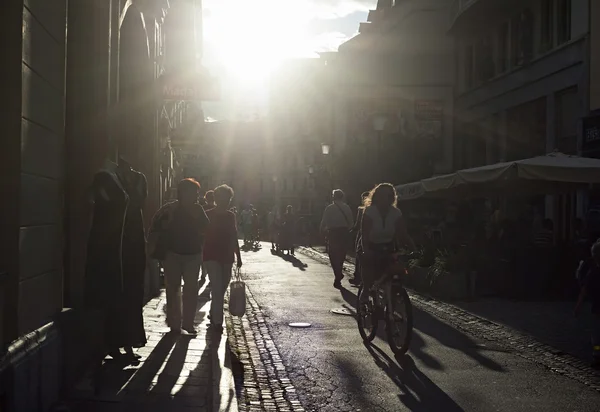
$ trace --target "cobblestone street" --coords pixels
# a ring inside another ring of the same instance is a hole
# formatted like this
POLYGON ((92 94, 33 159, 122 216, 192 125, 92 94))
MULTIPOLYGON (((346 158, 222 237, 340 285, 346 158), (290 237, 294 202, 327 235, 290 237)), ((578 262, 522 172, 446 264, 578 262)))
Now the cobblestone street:
POLYGON ((401 359, 394 359, 382 339, 377 338, 371 347, 363 346, 353 317, 332 314, 329 310, 337 308, 353 309, 355 293, 345 282, 341 293, 331 287, 332 277, 323 255, 305 249, 294 258, 272 255, 268 249, 245 253, 245 276, 249 290, 247 316, 242 319, 228 317, 231 347, 239 361, 237 383, 241 410, 374 411, 427 411, 550 410, 595 411, 600 400, 598 375, 586 363, 505 326, 491 322, 454 306, 414 294, 415 333, 409 354, 401 359), (311 322, 308 329, 292 329, 288 322, 311 322))

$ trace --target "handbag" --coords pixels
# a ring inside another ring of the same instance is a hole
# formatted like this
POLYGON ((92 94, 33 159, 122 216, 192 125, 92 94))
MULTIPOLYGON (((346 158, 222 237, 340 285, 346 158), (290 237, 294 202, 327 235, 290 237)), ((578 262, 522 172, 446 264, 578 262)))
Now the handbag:
POLYGON ((229 310, 232 316, 236 316, 240 317, 245 314, 246 306, 246 289, 245 282, 241 278, 241 268, 236 268, 234 272, 234 280, 230 284, 230 289, 229 310))

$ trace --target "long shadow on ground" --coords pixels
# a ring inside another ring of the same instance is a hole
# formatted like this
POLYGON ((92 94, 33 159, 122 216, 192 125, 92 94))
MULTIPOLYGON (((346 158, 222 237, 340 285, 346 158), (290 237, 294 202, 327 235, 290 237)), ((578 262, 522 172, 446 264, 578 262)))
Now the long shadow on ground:
MULTIPOLYGON (((485 356, 481 352, 488 349, 478 346, 476 341, 469 336, 445 323, 428 313, 413 306, 413 321, 414 329, 435 339, 443 345, 460 351, 488 369, 496 371, 503 371, 502 366, 493 360, 485 356)), ((424 351, 426 344, 422 337, 415 333, 413 333, 410 349, 411 353, 418 358, 426 365, 431 368, 441 370, 445 368, 436 358, 424 351)), ((353 292, 343 287, 340 292, 343 298, 352 308, 356 309, 357 295, 353 292)), ((387 337, 382 323, 380 323, 378 330, 377 336, 381 339, 387 342, 387 337)))
POLYGON ((410 410, 414 412, 428 412, 432 411, 459 412, 463 411, 463 409, 423 373, 419 370, 410 356, 406 355, 401 358, 398 364, 392 359, 382 350, 374 345, 365 345, 375 361, 375 362, 402 391, 403 393, 398 396, 401 402, 410 410))

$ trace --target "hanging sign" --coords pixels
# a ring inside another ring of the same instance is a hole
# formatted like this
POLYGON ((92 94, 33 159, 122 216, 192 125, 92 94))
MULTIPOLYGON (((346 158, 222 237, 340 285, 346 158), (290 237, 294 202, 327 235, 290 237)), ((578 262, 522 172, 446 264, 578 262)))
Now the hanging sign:
POLYGON ((172 101, 215 101, 220 100, 220 84, 217 78, 207 75, 185 76, 179 76, 161 75, 159 79, 159 83, 163 100, 172 101))

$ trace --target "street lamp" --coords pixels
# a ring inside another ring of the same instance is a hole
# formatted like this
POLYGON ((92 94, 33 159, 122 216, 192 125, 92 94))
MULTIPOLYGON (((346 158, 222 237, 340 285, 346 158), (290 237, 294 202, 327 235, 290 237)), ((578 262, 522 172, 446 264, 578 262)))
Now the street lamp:
POLYGON ((325 155, 329 155, 330 153, 330 145, 326 144, 327 143, 322 143, 321 146, 322 150, 322 154, 325 155))

